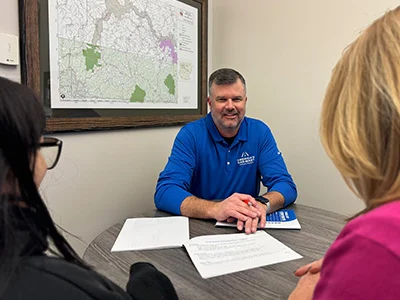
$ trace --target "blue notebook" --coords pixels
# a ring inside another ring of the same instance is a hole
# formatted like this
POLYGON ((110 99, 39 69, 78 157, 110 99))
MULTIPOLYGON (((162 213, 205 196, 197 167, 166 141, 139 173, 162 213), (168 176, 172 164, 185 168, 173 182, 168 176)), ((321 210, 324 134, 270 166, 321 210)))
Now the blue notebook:
MULTIPOLYGON (((266 224, 264 228, 267 229, 301 229, 301 226, 295 214, 294 210, 286 209, 282 209, 267 215, 267 220, 266 224)), ((214 226, 236 227, 236 223, 221 222, 217 222, 214 226)))

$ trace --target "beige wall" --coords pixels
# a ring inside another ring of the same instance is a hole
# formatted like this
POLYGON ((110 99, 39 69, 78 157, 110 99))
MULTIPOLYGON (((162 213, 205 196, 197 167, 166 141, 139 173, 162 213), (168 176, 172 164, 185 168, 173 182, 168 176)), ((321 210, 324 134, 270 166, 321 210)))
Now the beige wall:
POLYGON ((68 134, 56 135, 64 141, 63 153, 58 166, 53 170, 48 172, 41 188, 47 203, 56 222, 70 232, 79 236, 83 241, 70 237, 70 241, 81 254, 89 242, 108 227, 136 213, 154 208, 153 195, 156 182, 159 173, 163 168, 169 155, 173 140, 179 128, 174 128, 149 129, 114 131, 68 134))
POLYGON ((350 193, 332 164, 325 155, 320 144, 318 134, 318 122, 321 103, 331 71, 345 46, 356 36, 358 32, 388 8, 392 8, 399 4, 396 0, 338 0, 332 1, 310 0, 295 1, 291 0, 215 0, 213 10, 213 67, 217 68, 226 66, 236 68, 243 73, 248 82, 248 115, 262 119, 270 125, 297 184, 299 193, 298 203, 316 206, 346 214, 353 213, 362 208, 362 203, 350 193))

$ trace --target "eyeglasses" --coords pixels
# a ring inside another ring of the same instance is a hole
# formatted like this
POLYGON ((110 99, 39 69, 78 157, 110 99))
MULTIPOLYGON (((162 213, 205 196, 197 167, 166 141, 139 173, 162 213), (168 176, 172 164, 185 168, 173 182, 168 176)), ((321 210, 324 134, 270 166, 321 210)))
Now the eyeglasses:
POLYGON ((40 151, 44 158, 46 163, 47 167, 48 170, 53 169, 56 165, 57 164, 61 154, 62 146, 63 142, 60 140, 56 138, 50 137, 44 137, 44 141, 40 143, 40 151))

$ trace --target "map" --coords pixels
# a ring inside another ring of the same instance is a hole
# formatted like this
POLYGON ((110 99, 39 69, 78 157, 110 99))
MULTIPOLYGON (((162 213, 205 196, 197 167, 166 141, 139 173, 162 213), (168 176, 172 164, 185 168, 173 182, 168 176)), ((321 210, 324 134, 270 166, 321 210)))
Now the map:
POLYGON ((196 109, 198 105, 198 13, 196 8, 175 0, 49 0, 50 63, 51 89, 51 108, 113 108, 117 109, 134 108, 172 109, 191 108, 196 109))

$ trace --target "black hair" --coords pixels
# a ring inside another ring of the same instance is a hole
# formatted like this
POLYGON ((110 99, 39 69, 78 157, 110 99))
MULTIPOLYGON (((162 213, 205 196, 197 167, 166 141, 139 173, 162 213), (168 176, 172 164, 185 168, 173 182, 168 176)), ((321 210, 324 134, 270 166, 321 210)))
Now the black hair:
POLYGON ((219 85, 228 85, 235 84, 237 81, 239 79, 243 85, 245 92, 246 90, 246 83, 244 77, 237 71, 233 69, 227 68, 223 68, 215 71, 210 75, 208 85, 209 83, 209 93, 211 96, 211 90, 212 84, 219 85))
POLYGON ((13 274, 17 270, 21 260, 20 243, 17 237, 17 227, 15 217, 20 216, 18 222, 22 222, 34 239, 35 244, 43 245, 42 249, 47 249, 49 242, 53 244, 55 249, 55 254, 68 261, 89 268, 87 266, 58 231, 38 190, 34 180, 34 169, 36 155, 40 148, 40 139, 45 129, 45 116, 43 107, 31 89, 25 86, 2 77, 0 77, 0 279, 0 298, 5 291, 13 274), (18 214, 14 212, 22 210, 21 205, 16 204, 22 204, 34 213, 32 218, 25 218, 23 214, 18 214))

